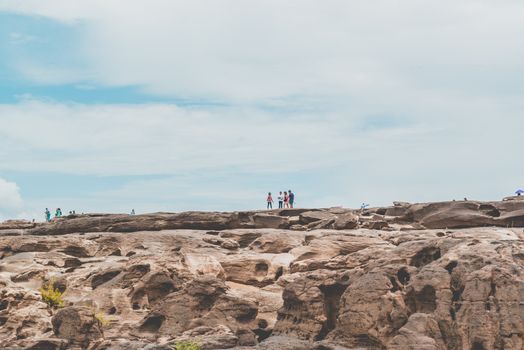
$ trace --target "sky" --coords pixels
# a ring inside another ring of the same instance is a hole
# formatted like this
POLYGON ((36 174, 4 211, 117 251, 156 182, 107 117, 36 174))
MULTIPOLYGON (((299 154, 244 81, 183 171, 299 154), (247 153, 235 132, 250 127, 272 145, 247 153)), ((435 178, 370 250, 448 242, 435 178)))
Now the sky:
POLYGON ((459 199, 499 200, 524 186, 524 163, 521 158, 524 147, 524 2, 515 0, 423 0, 263 0, 89 0, 0 0, 0 221, 10 218, 43 219, 45 208, 82 212, 143 212, 201 210, 221 211, 265 208, 266 193, 293 189, 299 207, 389 205, 394 201, 420 202, 459 199))

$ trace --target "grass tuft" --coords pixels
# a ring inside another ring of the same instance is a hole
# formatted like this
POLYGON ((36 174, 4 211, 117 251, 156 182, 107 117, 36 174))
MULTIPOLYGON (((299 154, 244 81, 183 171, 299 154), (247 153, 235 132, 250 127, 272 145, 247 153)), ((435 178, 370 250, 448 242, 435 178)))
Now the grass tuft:
POLYGON ((42 299, 49 306, 53 308, 60 308, 64 306, 63 293, 58 290, 59 289, 54 288, 54 281, 50 280, 42 285, 39 289, 42 299))
POLYGON ((201 350, 201 349, 200 345, 194 342, 188 341, 183 341, 175 343, 174 348, 176 350, 201 350))

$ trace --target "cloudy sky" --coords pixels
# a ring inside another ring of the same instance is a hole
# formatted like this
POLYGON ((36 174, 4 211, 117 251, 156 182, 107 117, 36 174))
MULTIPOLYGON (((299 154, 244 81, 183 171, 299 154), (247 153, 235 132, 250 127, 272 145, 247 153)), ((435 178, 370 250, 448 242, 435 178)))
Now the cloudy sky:
POLYGON ((294 189, 299 206, 359 206, 361 202, 384 206, 395 200, 419 202, 458 198, 499 199, 524 186, 524 20, 524 1, 450 0, 429 1, 411 0, 272 0, 256 1, 234 0, 0 0, 0 219, 18 217, 42 219, 45 207, 82 212, 140 212, 192 210, 238 210, 264 207, 265 192, 294 189))

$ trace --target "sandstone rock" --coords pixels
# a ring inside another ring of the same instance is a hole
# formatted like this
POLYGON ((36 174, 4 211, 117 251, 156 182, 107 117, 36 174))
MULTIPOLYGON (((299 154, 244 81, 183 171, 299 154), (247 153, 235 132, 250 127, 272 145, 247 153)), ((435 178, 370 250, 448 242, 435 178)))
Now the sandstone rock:
MULTIPOLYGON (((205 212, 159 213, 140 215, 113 215, 101 214, 73 215, 54 220, 46 224, 15 221, 10 221, 0 224, 0 236, 29 234, 34 235, 56 235, 91 232, 130 232, 184 229, 207 230, 211 231, 232 229, 253 228, 285 228, 299 224, 305 226, 317 221, 339 220, 339 224, 335 225, 336 229, 351 229, 354 220, 345 220, 344 216, 350 218, 356 211, 343 208, 331 208, 329 209, 282 209, 267 211, 253 211, 226 213, 222 212, 205 212), (294 218, 299 216, 299 222, 294 218)), ((412 204, 396 202, 393 207, 371 208, 360 211, 362 221, 374 214, 395 219, 397 223, 408 224, 421 224, 428 228, 457 228, 476 227, 490 225, 504 227, 524 227, 524 200, 517 199, 499 202, 454 201, 450 202, 412 204)))
POLYGON ((332 218, 328 219, 324 219, 317 221, 312 222, 306 225, 307 229, 310 230, 330 229, 334 229, 335 218, 332 218))
MULTIPOLYGON (((225 278, 225 272, 223 267, 217 258, 208 254, 186 253, 184 256, 184 260, 190 272, 196 275, 212 275, 219 278, 225 278)), ((235 242, 237 246, 239 244, 235 242)))
POLYGON ((338 217, 336 215, 329 212, 321 211, 309 211, 300 214, 300 223, 304 225, 308 225, 308 224, 324 220, 334 220, 338 217))
POLYGON ((66 339, 72 344, 86 348, 92 341, 97 340, 103 337, 102 325, 100 323, 95 317, 95 315, 93 311, 87 308, 79 307, 66 307, 58 311, 52 319, 53 331, 58 338, 66 339))
POLYGON ((297 208, 289 208, 285 209, 280 209, 277 211, 279 216, 294 217, 298 216, 302 213, 312 211, 320 211, 320 209, 315 209, 297 208))
POLYGON ((68 342, 64 340, 58 339, 46 338, 48 339, 40 339, 28 342, 26 346, 24 346, 24 350, 66 350, 68 347, 68 342))
MULTIPOLYGON (((44 337, 52 332, 51 319, 49 310, 46 304, 42 302, 40 296, 35 292, 16 285, 8 280, 0 280, 0 344, 7 345, 11 345, 20 340, 26 340, 30 343, 34 339, 38 339, 44 337)), ((23 344, 29 346, 34 344, 23 344)))
POLYGON ((25 229, 32 228, 36 226, 36 224, 29 221, 23 220, 6 220, 8 221, 0 222, 0 230, 8 230, 25 229))
POLYGON ((382 272, 371 272, 364 275, 349 286, 347 290, 341 297, 337 328, 336 338, 344 339, 344 344, 350 345, 354 347, 381 347, 383 343, 381 339, 387 331, 389 331, 387 322, 388 316, 394 309, 395 297, 391 292, 393 285, 387 275, 382 272))
POLYGON ((524 340, 524 317, 521 310, 524 293, 524 233, 520 225, 522 201, 490 202, 470 202, 409 204, 366 210, 358 220, 358 225, 370 225, 375 221, 385 221, 389 227, 351 228, 357 220, 353 211, 342 208, 311 210, 277 210, 265 212, 157 214, 136 217, 103 215, 81 216, 61 219, 51 224, 38 224, 32 228, 18 228, 24 235, 0 237, 0 348, 58 348, 123 349, 165 349, 177 339, 197 338, 207 347, 230 347, 238 349, 439 349, 522 349, 524 340), (297 221, 289 218, 310 212, 317 217, 328 214, 308 225, 328 228, 300 232, 287 229, 255 228, 255 215, 273 216, 288 223, 297 221), (67 309, 53 311, 43 302, 38 290, 44 280, 51 281, 62 293, 67 309), (93 318, 94 312, 105 319, 103 333, 93 318), (63 327, 68 317, 75 319, 63 327))
POLYGON ((524 225, 524 209, 519 209, 521 210, 515 210, 508 213, 506 213, 497 218, 496 221, 503 224, 504 226, 509 227, 523 227, 524 225))
POLYGON ((277 254, 282 253, 287 253, 292 249, 296 247, 301 246, 303 241, 304 235, 300 233, 296 233, 291 231, 278 230, 272 231, 264 231, 265 233, 252 242, 249 246, 250 249, 261 253, 273 253, 277 254))
POLYGON ((470 201, 458 201, 456 202, 447 202, 424 204, 417 204, 410 206, 408 212, 400 219, 406 221, 413 221, 418 222, 428 228, 459 228, 494 225, 495 226, 504 225, 503 221, 496 220, 501 214, 501 210, 498 203, 485 203, 470 201))
MULTIPOLYGON (((414 313, 409 319, 408 323, 400 330, 398 335, 392 340, 388 347, 389 349, 396 350, 402 350, 406 349, 415 350, 431 350, 446 349, 445 344, 442 344, 439 326, 435 319, 429 315, 421 313, 414 313), (436 341, 437 337, 441 341, 436 341)), ((453 346, 453 348, 459 349, 461 347, 453 346)))
POLYGON ((370 220, 372 221, 368 221, 363 224, 362 227, 365 228, 376 230, 382 230, 389 227, 388 223, 386 221, 382 220, 370 220))
POLYGON ((121 232, 154 231, 172 229, 197 229, 206 230, 236 228, 241 228, 243 223, 238 214, 234 213, 200 212, 185 212, 172 214, 164 213, 137 215, 132 216, 128 215, 106 215, 100 214, 84 215, 56 220, 48 224, 42 224, 28 230, 29 234, 40 235, 54 234, 52 235, 80 232, 121 232))
POLYGON ((216 326, 222 320, 228 323, 228 327, 237 335, 243 332, 253 334, 249 327, 256 319, 258 308, 257 304, 250 300, 242 299, 227 293, 227 286, 222 282, 210 276, 203 276, 190 281, 181 291, 172 293, 168 296, 144 318, 138 329, 138 335, 143 337, 164 335, 173 336, 182 336, 186 332, 201 333, 206 329, 208 342, 231 342, 235 338, 231 337, 225 332, 214 334, 210 329, 216 326))
POLYGON ((240 248, 246 248, 254 241, 262 235, 262 231, 256 230, 236 230, 232 231, 226 230, 220 233, 220 238, 229 238, 237 242, 240 248))
POLYGON ((253 220, 255 224, 255 227, 260 228, 285 228, 289 226, 288 218, 274 215, 262 214, 253 214, 253 220))
POLYGON ((237 242, 233 240, 226 239, 220 244, 221 248, 222 248, 230 250, 235 250, 239 248, 241 246, 237 242))
POLYGON ((239 338, 227 327, 223 325, 219 325, 214 327, 204 326, 198 327, 185 332, 179 337, 175 338, 175 342, 190 341, 198 344, 202 350, 227 349, 235 347, 239 342, 239 338))
POLYGON ((282 275, 284 268, 286 268, 293 257, 288 254, 277 255, 267 254, 246 254, 236 257, 227 257, 222 260, 221 264, 225 271, 225 278, 229 281, 262 287, 273 283, 282 275))
POLYGON ((334 228, 338 230, 352 229, 357 228, 359 223, 359 219, 358 215, 351 213, 344 213, 346 214, 339 215, 336 219, 334 223, 334 228))

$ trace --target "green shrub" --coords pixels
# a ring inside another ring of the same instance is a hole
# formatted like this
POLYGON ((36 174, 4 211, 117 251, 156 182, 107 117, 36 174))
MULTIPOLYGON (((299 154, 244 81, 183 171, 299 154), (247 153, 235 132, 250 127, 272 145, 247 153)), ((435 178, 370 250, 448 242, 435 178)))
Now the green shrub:
POLYGON ((200 345, 194 342, 188 341, 183 341, 175 343, 174 348, 176 350, 199 350, 201 349, 200 345))
POLYGON ((54 287, 54 281, 52 280, 44 284, 38 289, 42 297, 42 300, 46 303, 51 307, 55 308, 56 307, 64 307, 63 293, 54 287))
POLYGON ((109 325, 109 319, 108 321, 105 317, 105 314, 102 312, 96 312, 94 317, 97 319, 101 326, 104 327, 108 325, 109 325))

